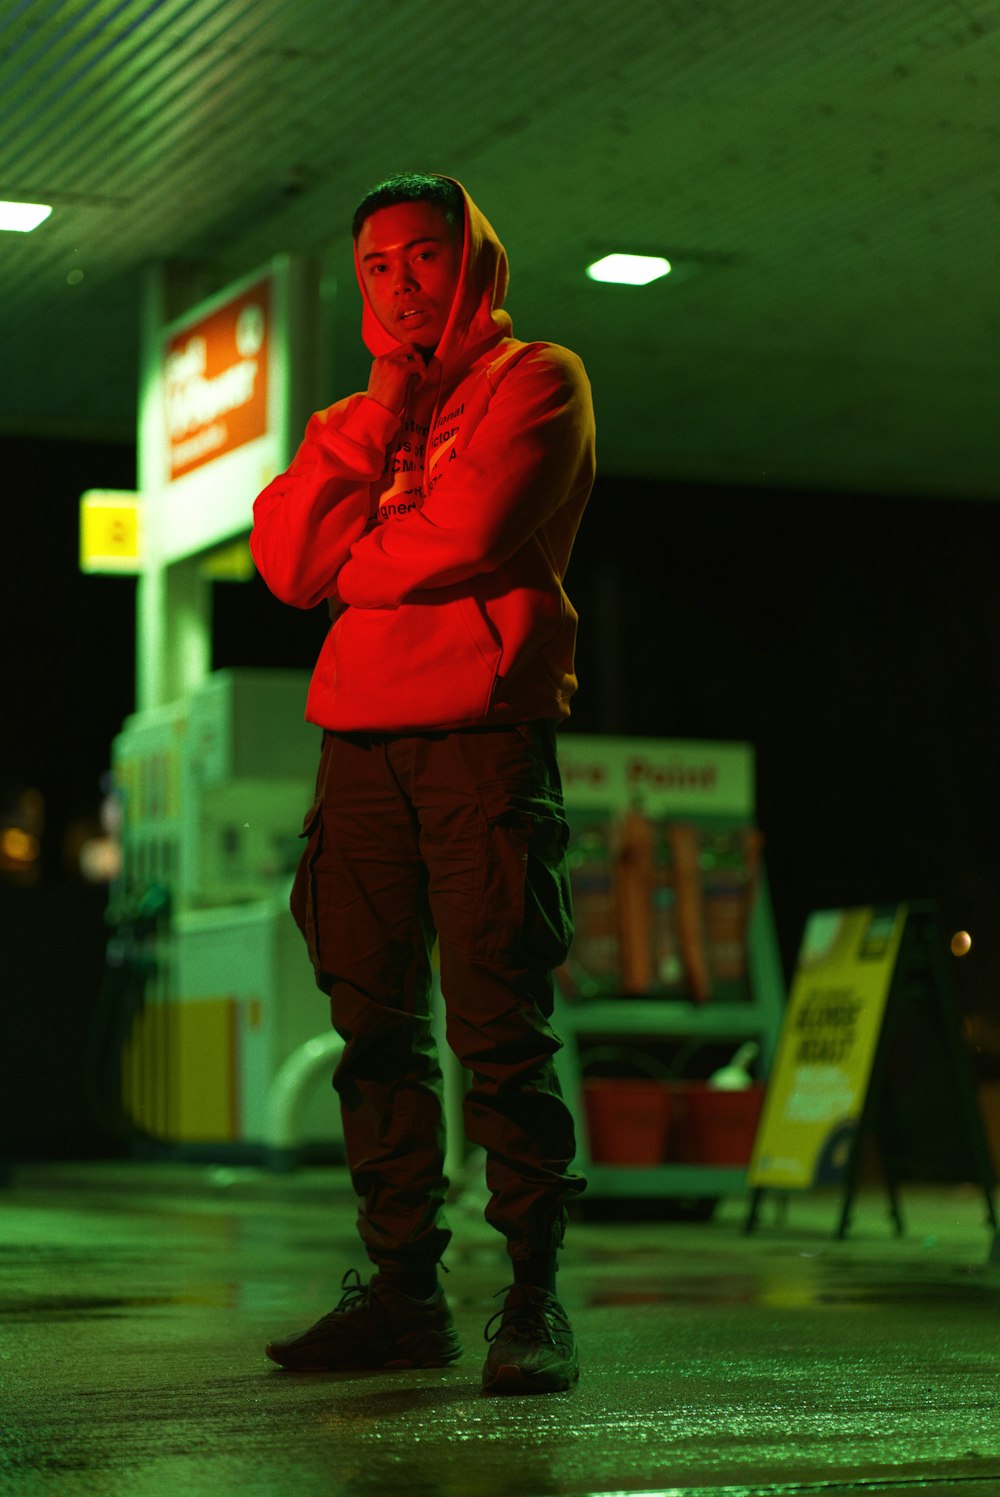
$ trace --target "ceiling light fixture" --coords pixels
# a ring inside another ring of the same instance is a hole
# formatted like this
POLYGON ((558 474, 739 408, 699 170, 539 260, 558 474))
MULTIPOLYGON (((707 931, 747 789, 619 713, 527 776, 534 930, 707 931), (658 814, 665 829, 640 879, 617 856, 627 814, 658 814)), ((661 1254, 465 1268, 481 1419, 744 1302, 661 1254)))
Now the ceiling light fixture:
POLYGON ((586 274, 590 279, 601 282, 634 285, 645 285, 670 273, 672 264, 665 258, 660 256, 639 255, 623 253, 611 253, 586 267, 586 274))
POLYGON ((0 200, 0 230, 26 232, 33 230, 51 214, 52 210, 51 206, 42 204, 0 200))

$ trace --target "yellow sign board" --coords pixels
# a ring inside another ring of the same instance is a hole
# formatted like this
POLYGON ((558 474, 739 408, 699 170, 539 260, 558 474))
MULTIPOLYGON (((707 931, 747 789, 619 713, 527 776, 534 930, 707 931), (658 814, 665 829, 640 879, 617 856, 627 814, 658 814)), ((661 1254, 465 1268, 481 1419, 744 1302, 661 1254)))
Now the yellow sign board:
POLYGON ((142 569, 141 509, 140 495, 127 491, 89 490, 80 497, 80 569, 85 573, 113 573, 136 574, 142 569))
POLYGON ((907 913, 906 905, 819 912, 809 917, 748 1174, 748 1183, 755 1188, 791 1189, 838 1183, 844 1174, 865 1100, 907 913))

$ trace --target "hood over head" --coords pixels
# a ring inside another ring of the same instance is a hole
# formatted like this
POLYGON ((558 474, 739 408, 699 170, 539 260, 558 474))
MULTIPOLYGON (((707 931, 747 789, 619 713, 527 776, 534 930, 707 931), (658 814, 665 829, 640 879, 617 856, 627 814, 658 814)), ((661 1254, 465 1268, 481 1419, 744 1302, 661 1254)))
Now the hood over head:
MULTIPOLYGON (((508 262, 505 250, 492 226, 461 184, 452 178, 445 178, 459 187, 464 203, 464 238, 458 285, 447 324, 434 354, 446 370, 463 364, 475 348, 511 334, 512 324, 509 315, 502 308, 509 282, 508 262)), ((356 241, 354 251, 355 269, 363 301, 362 337, 373 358, 388 353, 401 346, 401 342, 381 324, 371 305, 361 273, 356 241)))

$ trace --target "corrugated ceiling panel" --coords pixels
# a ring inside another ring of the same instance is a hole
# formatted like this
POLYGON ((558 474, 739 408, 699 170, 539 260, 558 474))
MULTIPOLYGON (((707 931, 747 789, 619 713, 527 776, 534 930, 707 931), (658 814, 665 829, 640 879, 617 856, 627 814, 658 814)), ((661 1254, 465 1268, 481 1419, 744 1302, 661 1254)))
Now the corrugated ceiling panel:
MULTIPOLYGON (((608 407, 603 448, 616 463, 665 461, 640 425, 655 389, 683 398, 689 447, 672 449, 679 468, 711 449, 726 472, 736 471, 774 406, 785 412, 801 456, 829 474, 927 472, 919 457, 884 451, 856 408, 858 390, 912 412, 931 408, 936 367, 972 393, 1000 382, 991 242, 1000 205, 1000 10, 985 0, 771 0, 643 0, 486 3, 482 0, 144 0, 30 0, 0 13, 0 196, 45 196, 58 210, 35 236, 3 236, 0 323, 20 373, 10 412, 55 411, 84 425, 130 420, 139 267, 157 257, 203 260, 219 284, 283 249, 331 248, 344 289, 337 330, 355 348, 357 305, 351 279, 347 221, 358 195, 385 171, 414 166, 451 171, 465 179, 509 243, 513 266, 512 304, 520 333, 566 340, 586 353, 608 407), (640 296, 584 281, 583 261, 613 245, 728 256, 731 260, 640 296), (817 438, 811 400, 854 423, 854 441, 817 438), (89 361, 84 383, 60 376, 63 360, 89 361)), ((981 431, 970 434, 967 484, 988 486, 989 455, 981 431)), ((927 436, 936 463, 961 444, 927 436)))

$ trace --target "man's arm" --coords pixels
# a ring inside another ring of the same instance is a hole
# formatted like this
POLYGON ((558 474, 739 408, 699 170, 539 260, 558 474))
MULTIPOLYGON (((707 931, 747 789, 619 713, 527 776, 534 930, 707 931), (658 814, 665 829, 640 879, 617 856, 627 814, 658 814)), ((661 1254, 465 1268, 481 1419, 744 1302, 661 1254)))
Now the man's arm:
POLYGON ((338 577, 338 596, 351 606, 375 608, 394 607, 421 591, 463 582, 469 577, 496 569, 559 509, 569 495, 592 477, 594 424, 589 384, 580 361, 566 350, 543 345, 522 357, 501 382, 468 445, 453 465, 447 462, 421 509, 379 526, 355 541, 338 577))
POLYGON ((370 484, 383 474, 387 450, 399 431, 400 416, 368 396, 357 395, 310 418, 303 443, 288 469, 272 481, 256 499, 250 546, 256 565, 271 591, 285 603, 308 609, 337 593, 336 579, 352 545, 364 532, 370 517, 370 484))

